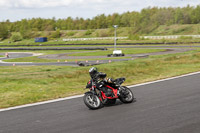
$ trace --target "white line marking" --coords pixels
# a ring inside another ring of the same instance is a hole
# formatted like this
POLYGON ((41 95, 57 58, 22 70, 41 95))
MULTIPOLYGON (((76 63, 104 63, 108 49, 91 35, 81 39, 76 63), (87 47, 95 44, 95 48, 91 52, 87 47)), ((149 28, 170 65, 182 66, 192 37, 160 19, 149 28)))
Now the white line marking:
MULTIPOLYGON (((13 107, 2 109, 0 109, 0 112, 12 110, 17 109, 29 107, 39 105, 51 103, 56 102, 67 100, 77 98, 83 97, 83 93, 82 95, 70 96, 70 97, 55 99, 56 100, 52 100, 41 102, 30 104, 23 105, 19 106, 13 107)), ((195 73, 191 73, 179 76, 169 78, 165 79, 158 80, 150 82, 143 83, 129 86, 126 87, 134 87, 146 85, 160 82, 169 80, 176 79, 183 77, 189 76, 197 74, 200 74, 200 72, 193 72, 195 73)))
POLYGON ((58 99, 52 100, 41 102, 30 104, 23 105, 19 106, 6 108, 4 109, 0 109, 0 112, 12 110, 17 109, 29 107, 39 105, 51 103, 55 102, 62 101, 66 100, 71 99, 82 97, 84 96, 82 95, 75 95, 77 96, 72 96, 64 98, 60 98, 58 99))
POLYGON ((170 80, 176 79, 184 77, 193 75, 198 74, 200 74, 200 72, 193 72, 195 73, 191 73, 179 76, 168 78, 154 81, 143 83, 134 85, 126 86, 129 87, 134 87, 146 85, 160 82, 170 80))

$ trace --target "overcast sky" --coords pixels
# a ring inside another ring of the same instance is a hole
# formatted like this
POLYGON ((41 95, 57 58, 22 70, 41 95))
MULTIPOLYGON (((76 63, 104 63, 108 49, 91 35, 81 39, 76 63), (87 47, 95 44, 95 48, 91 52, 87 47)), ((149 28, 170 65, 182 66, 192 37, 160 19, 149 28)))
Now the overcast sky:
POLYGON ((200 0, 0 0, 0 21, 4 21, 8 19, 11 21, 15 21, 20 20, 24 18, 28 19, 41 17, 42 18, 51 18, 55 17, 56 19, 63 18, 71 17, 74 18, 79 17, 88 18, 92 18, 96 16, 104 13, 106 15, 114 13, 121 13, 119 14, 129 11, 139 11, 144 8, 157 6, 158 7, 183 7, 188 5, 193 6, 195 6, 200 5, 200 0))

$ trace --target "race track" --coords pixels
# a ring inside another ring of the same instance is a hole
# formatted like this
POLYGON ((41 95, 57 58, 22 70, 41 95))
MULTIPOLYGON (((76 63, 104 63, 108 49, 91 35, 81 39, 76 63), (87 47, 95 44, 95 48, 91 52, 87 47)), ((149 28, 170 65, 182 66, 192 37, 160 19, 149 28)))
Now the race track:
MULTIPOLYGON (((125 55, 125 57, 130 57, 126 59, 110 59, 110 57, 104 56, 69 56, 65 53, 61 54, 56 54, 42 55, 38 55, 38 58, 49 59, 53 59, 57 60, 64 59, 66 60, 71 59, 84 59, 86 60, 96 58, 94 59, 108 58, 105 60, 88 61, 70 62, 52 62, 42 63, 24 62, 6 62, 7 59, 11 59, 27 57, 36 56, 34 53, 28 52, 9 52, 9 58, 4 57, 0 57, 0 66, 33 66, 50 65, 69 66, 82 66, 95 65, 109 63, 111 62, 124 61, 132 60, 136 58, 147 57, 150 55, 158 55, 171 54, 180 53, 188 51, 193 50, 192 48, 184 47, 182 45, 182 48, 174 46, 173 47, 175 48, 172 48, 164 46, 123 46, 119 46, 119 48, 148 48, 165 49, 165 51, 152 53, 138 54, 125 55)), ((99 47, 97 48, 91 47, 95 49, 102 49, 106 47, 99 47)), ((92 48, 90 47, 82 47, 83 49, 87 49, 92 48)), ((0 53, 0 55, 5 55, 5 53, 0 53)), ((107 47, 105 48, 109 48, 111 47, 107 47)), ((11 48, 14 49, 16 48, 11 48)))
POLYGON ((76 133, 199 133, 200 131, 200 85, 199 86, 200 72, 192 75, 177 78, 138 86, 131 88, 136 96, 137 100, 136 102, 129 104, 122 104, 119 100, 116 105, 102 108, 98 110, 89 110, 84 104, 82 98, 78 98, 40 105, 6 111, 0 111, 0 133, 76 133))

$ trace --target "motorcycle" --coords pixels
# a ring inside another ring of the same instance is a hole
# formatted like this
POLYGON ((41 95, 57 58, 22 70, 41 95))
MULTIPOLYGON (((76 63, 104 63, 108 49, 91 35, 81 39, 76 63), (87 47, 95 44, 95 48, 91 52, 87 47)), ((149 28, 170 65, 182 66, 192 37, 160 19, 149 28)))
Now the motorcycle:
POLYGON ((110 89, 111 95, 107 95, 100 89, 98 88, 96 83, 91 80, 87 83, 86 88, 86 89, 89 88, 90 90, 84 94, 83 100, 84 100, 85 105, 89 108, 93 110, 96 109, 98 109, 104 105, 111 104, 115 104, 117 98, 118 99, 124 103, 132 103, 134 100, 135 99, 133 93, 129 88, 125 86, 121 86, 121 85, 125 80, 125 78, 119 78, 110 83, 106 83, 100 86, 101 87, 107 87, 107 89, 110 89))

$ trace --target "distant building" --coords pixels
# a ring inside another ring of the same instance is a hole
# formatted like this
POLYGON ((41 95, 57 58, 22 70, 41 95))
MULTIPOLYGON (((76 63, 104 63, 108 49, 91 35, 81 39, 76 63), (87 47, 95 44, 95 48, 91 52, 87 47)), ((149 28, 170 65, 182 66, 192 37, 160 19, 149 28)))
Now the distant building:
POLYGON ((39 38, 35 38, 35 42, 47 42, 47 37, 37 37, 39 38))

